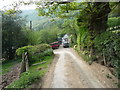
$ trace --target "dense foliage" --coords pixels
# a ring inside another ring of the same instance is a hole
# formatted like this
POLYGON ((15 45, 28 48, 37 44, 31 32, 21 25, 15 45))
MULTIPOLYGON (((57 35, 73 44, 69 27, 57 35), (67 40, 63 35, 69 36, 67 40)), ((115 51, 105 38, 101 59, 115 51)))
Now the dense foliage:
POLYGON ((28 55, 29 65, 33 64, 33 63, 42 61, 44 57, 49 56, 51 56, 53 54, 53 50, 51 48, 48 44, 39 44, 41 45, 29 46, 25 46, 17 49, 16 51, 17 55, 22 57, 22 53, 23 54, 26 52, 28 52, 28 55))
POLYGON ((112 27, 119 26, 120 24, 120 17, 110 17, 112 18, 108 18, 108 27, 112 27))
POLYGON ((27 40, 25 36, 25 35, 22 30, 22 26, 24 26, 24 22, 22 21, 24 21, 21 17, 17 16, 17 13, 13 15, 13 14, 8 15, 3 13, 2 18, 2 50, 3 56, 4 58, 13 59, 15 56, 15 50, 18 46, 19 47, 26 45, 27 40))
POLYGON ((94 43, 95 41, 95 45, 96 55, 99 55, 98 60, 100 56, 103 57, 104 56, 106 63, 108 66, 111 66, 117 69, 118 73, 115 74, 119 76, 120 79, 120 70, 118 68, 120 67, 118 61, 119 63, 120 55, 119 57, 120 53, 120 37, 119 39, 120 33, 106 32, 105 32, 95 38, 94 43))
MULTIPOLYGON (((42 27, 42 28, 38 28, 39 30, 35 31, 37 30, 30 30, 28 26, 25 25, 26 21, 24 18, 20 17, 20 13, 16 11, 15 13, 12 13, 11 10, 9 11, 3 12, 2 21, 2 30, 3 28, 2 33, 2 52, 3 58, 8 59, 12 59, 16 56, 15 54, 15 50, 20 47, 28 45, 35 45, 39 44, 46 43, 48 44, 58 40, 58 36, 61 32, 61 26, 62 20, 58 20, 57 22, 53 20, 54 21, 51 21, 47 22, 46 20, 50 20, 49 19, 45 19, 45 21, 45 23, 42 23, 42 27)), ((41 20, 42 19, 38 20, 40 22, 41 20)), ((39 25, 40 27, 41 27, 41 25, 39 25)))

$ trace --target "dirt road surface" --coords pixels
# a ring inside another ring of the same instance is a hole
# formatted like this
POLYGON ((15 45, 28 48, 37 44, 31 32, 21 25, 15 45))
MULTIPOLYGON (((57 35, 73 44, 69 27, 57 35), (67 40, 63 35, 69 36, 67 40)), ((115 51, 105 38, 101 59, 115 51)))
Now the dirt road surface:
POLYGON ((89 65, 79 56, 78 55, 72 48, 59 48, 61 49, 54 50, 54 54, 56 55, 52 64, 49 70, 43 79, 42 88, 116 88, 118 87, 114 84, 118 81, 117 80, 110 72, 105 66, 100 65, 96 63, 94 63, 91 65, 89 65), (105 76, 108 74, 113 78, 110 79, 105 76))

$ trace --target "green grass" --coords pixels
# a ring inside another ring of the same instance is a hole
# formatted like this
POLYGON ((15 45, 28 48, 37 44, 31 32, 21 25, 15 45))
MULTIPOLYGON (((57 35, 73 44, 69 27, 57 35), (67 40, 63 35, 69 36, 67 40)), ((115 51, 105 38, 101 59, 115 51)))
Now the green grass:
POLYGON ((7 60, 2 62, 2 72, 0 72, 0 74, 5 74, 10 71, 12 67, 18 63, 20 63, 21 59, 16 59, 12 60, 7 60))
POLYGON ((42 64, 40 64, 29 67, 29 71, 22 73, 19 79, 20 80, 17 80, 12 83, 5 88, 29 88, 31 84, 35 83, 35 82, 41 78, 47 71, 48 67, 52 61, 54 57, 53 55, 51 56, 46 56, 43 61, 46 61, 46 63, 42 64), (40 71, 39 68, 42 68, 40 71))
MULTIPOLYGON (((54 56, 46 56, 43 61, 40 62, 46 62, 46 63, 33 66, 30 67, 30 70, 34 70, 38 67, 41 68, 39 67, 43 68, 47 68, 50 63, 51 63, 54 56)), ((40 63, 39 61, 38 63, 40 63)))

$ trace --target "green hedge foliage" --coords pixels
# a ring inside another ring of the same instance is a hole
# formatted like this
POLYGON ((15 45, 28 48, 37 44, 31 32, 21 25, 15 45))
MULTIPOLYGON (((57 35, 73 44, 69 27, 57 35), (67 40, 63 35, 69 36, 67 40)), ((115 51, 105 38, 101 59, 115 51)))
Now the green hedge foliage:
POLYGON ((120 17, 111 17, 113 18, 108 18, 108 24, 107 22, 108 26, 109 27, 114 27, 120 25, 120 17))
POLYGON ((96 37, 94 41, 96 53, 102 56, 103 56, 103 53, 107 62, 108 64, 109 62, 109 65, 114 67, 114 69, 115 67, 117 71, 116 75, 120 78, 120 32, 118 33, 109 32, 105 32, 96 37))
POLYGON ((107 63, 107 65, 115 68, 117 72, 115 74, 119 79, 120 77, 120 32, 107 31, 102 33, 103 34, 98 35, 92 40, 90 40, 90 36, 87 32, 89 31, 84 31, 78 39, 79 43, 78 43, 80 47, 78 47, 78 49, 79 51, 81 47, 82 52, 84 55, 88 55, 89 57, 91 47, 95 48, 94 49, 94 55, 91 56, 88 61, 89 63, 89 61, 92 62, 99 59, 100 58, 95 57, 97 56, 101 58, 105 57, 105 59, 107 63))
POLYGON ((23 56, 21 55, 24 54, 26 52, 28 52, 29 65, 31 65, 33 63, 38 62, 42 60, 44 60, 42 59, 46 56, 49 56, 53 54, 53 51, 51 47, 49 46, 51 45, 45 44, 39 44, 41 45, 30 46, 26 46, 19 48, 16 50, 16 54, 19 56, 23 56))

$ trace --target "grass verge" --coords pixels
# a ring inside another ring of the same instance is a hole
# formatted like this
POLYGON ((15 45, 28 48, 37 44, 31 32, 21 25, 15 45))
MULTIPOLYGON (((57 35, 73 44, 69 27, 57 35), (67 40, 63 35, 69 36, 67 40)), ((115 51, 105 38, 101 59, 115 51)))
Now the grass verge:
POLYGON ((29 88, 30 85, 34 83, 38 80, 43 76, 45 76, 43 75, 47 72, 48 68, 52 61, 54 57, 53 55, 51 56, 46 56, 43 61, 46 61, 46 63, 42 64, 35 65, 30 67, 29 70, 29 71, 22 73, 19 79, 15 81, 6 87, 7 88, 29 88))

